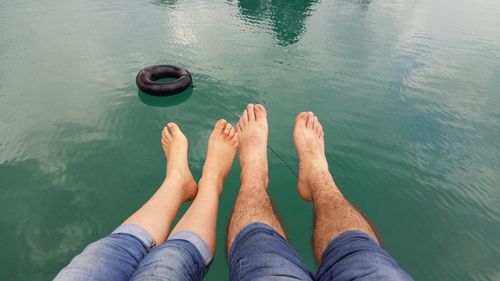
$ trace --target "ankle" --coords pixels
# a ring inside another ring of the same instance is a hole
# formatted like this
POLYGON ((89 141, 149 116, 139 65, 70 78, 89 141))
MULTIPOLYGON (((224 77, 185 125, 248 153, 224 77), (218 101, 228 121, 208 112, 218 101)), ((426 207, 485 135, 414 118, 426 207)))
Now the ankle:
POLYGON ((182 189, 183 183, 184 185, 184 180, 178 175, 169 175, 167 176, 166 176, 161 186, 164 186, 170 188, 178 188, 182 189))
POLYGON ((267 177, 268 171, 268 165, 267 161, 251 161, 244 162, 240 161, 240 178, 253 177, 267 177))
POLYGON ((198 185, 200 190, 203 189, 212 189, 217 190, 220 194, 220 190, 221 192, 224 181, 224 179, 220 177, 214 176, 208 176, 202 175, 202 176, 199 181, 198 185))
POLYGON ((320 166, 324 166, 328 167, 328 162, 326 158, 326 156, 323 152, 315 151, 304 151, 298 155, 299 157, 300 162, 308 163, 313 165, 320 166))
POLYGON ((266 166, 262 165, 261 167, 257 169, 253 168, 247 168, 249 167, 242 168, 240 176, 241 187, 251 186, 252 187, 260 187, 267 188, 268 184, 268 179, 267 164, 266 166))
POLYGON ((313 184, 311 190, 312 200, 313 202, 317 202, 323 200, 331 201, 336 199, 340 199, 344 198, 342 194, 332 179, 331 183, 317 185, 319 184, 317 182, 313 184))
POLYGON ((267 166, 268 160, 267 154, 267 150, 258 151, 260 150, 256 148, 251 151, 253 153, 247 153, 244 155, 239 155, 239 160, 241 168, 246 167, 252 167, 256 165, 261 166, 267 166))
POLYGON ((265 198, 269 196, 267 186, 260 184, 253 183, 247 184, 242 183, 238 192, 238 196, 244 198, 265 198))
POLYGON ((268 186, 268 180, 266 179, 253 179, 249 180, 245 180, 241 181, 240 190, 241 191, 249 191, 254 192, 258 190, 267 190, 268 186))

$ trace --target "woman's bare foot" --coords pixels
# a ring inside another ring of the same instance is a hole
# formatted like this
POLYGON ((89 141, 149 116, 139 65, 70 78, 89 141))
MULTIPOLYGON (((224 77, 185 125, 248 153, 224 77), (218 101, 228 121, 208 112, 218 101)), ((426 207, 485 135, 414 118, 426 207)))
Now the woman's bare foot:
POLYGON ((167 161, 165 185, 171 188, 181 188, 184 194, 185 201, 191 200, 196 196, 198 188, 190 171, 188 164, 187 154, 188 152, 188 140, 182 132, 177 124, 170 122, 162 131, 162 135, 161 142, 167 161))
POLYGON ((268 181, 268 171, 267 148, 268 133, 267 112, 263 105, 257 104, 258 105, 249 104, 243 112, 238 123, 237 127, 240 143, 239 142, 238 152, 241 169, 241 176, 242 180, 247 177, 254 179, 263 179, 266 187, 267 187, 268 181))
POLYGON ((300 159, 298 185, 298 192, 303 199, 307 201, 312 201, 311 180, 317 179, 316 175, 320 173, 328 172, 328 165, 324 148, 324 134, 323 129, 317 117, 311 112, 301 112, 296 116, 294 131, 294 142, 300 159))
POLYGON ((200 187, 204 183, 210 182, 217 186, 219 194, 222 192, 223 184, 229 172, 234 160, 234 158, 238 144, 238 135, 232 125, 225 120, 222 119, 217 121, 209 139, 207 155, 203 169, 202 178, 200 181, 200 187))

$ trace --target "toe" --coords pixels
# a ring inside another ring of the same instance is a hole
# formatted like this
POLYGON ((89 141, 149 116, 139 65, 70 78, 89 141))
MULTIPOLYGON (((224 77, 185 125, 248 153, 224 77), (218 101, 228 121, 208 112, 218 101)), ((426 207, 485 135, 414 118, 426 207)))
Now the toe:
POLYGON ((248 123, 249 122, 248 111, 246 108, 243 112, 240 120, 241 120, 243 124, 242 128, 244 128, 248 123))
POLYGON ((319 126, 319 121, 317 116, 314 116, 313 125, 313 129, 316 130, 317 130, 317 129, 319 126))
POLYGON ((250 104, 252 103, 248 104, 247 109, 249 121, 251 121, 255 120, 255 108, 254 104, 250 104))
POLYGON ((234 127, 231 127, 229 134, 228 134, 230 138, 233 138, 234 134, 236 133, 234 127))
POLYGON ((182 133, 178 125, 172 122, 171 122, 167 124, 167 126, 169 130, 172 134, 174 136, 181 134, 182 134, 182 133))
POLYGON ((221 132, 222 132, 225 127, 227 123, 227 121, 223 119, 221 119, 217 121, 215 125, 215 129, 216 129, 221 132))
POLYGON ((236 146, 237 146, 239 142, 239 138, 237 133, 236 133, 232 136, 231 141, 231 143, 236 146))
POLYGON ((225 135, 229 135, 230 132, 232 128, 232 125, 230 123, 226 123, 226 125, 223 132, 225 135))
POLYGON ((322 130, 322 127, 320 123, 317 123, 315 129, 317 135, 319 136, 322 130))
POLYGON ((167 127, 164 127, 162 133, 162 138, 164 138, 168 140, 170 140, 172 137, 171 133, 167 127))
POLYGON ((305 112, 300 112, 297 116, 295 121, 297 125, 305 125, 305 124, 307 120, 307 114, 309 113, 305 112))
POLYGON ((317 135, 320 136, 322 134, 323 130, 323 128, 321 122, 320 122, 318 117, 316 117, 315 120, 315 128, 314 126, 317 135))
POLYGON ((255 107, 255 112, 256 118, 257 120, 265 118, 267 114, 266 110, 264 106, 260 104, 257 104, 255 107))
POLYGON ((243 121, 240 119, 237 125, 237 132, 240 133, 241 133, 241 132, 243 128, 243 121))
POLYGON ((312 128, 314 121, 314 114, 312 112, 308 112, 306 124, 307 129, 308 128, 312 128))

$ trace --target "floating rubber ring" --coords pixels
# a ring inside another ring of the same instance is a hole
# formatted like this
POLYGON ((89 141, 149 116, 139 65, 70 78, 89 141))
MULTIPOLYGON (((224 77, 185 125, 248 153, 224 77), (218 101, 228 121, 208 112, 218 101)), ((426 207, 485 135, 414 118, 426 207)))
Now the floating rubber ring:
POLYGON ((139 72, 136 78, 136 85, 145 93, 156 96, 167 96, 179 93, 191 86, 192 82, 191 74, 186 70, 182 68, 170 65, 153 65, 155 66, 150 66, 143 69, 139 72), (165 82, 154 82, 157 80, 163 78, 176 78, 176 80, 165 82))

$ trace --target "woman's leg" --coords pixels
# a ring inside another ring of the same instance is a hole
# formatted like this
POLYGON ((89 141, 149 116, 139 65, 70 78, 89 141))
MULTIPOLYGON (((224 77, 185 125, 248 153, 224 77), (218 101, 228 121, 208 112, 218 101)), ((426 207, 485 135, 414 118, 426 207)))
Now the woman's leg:
POLYGON ((166 178, 154 195, 137 211, 110 235, 87 246, 82 253, 74 258, 57 276, 54 280, 105 280, 109 281, 122 280, 128 280, 141 261, 155 244, 164 242, 168 234, 169 229, 182 203, 193 198, 197 191, 197 186, 189 170, 187 162, 187 140, 176 124, 170 123, 162 131, 162 144, 167 160, 166 178))
POLYGON ((188 147, 188 143, 187 139, 178 126, 171 122, 163 129, 161 142, 167 159, 166 177, 163 183, 154 195, 137 211, 124 222, 124 224, 136 224, 146 229, 152 235, 155 240, 156 244, 161 244, 166 240, 171 225, 179 209, 183 203, 194 198, 197 192, 197 185, 193 178, 189 169, 187 155, 188 147))
POLYGON ((233 127, 224 120, 218 120, 209 139, 207 155, 203 170, 202 178, 199 182, 199 191, 190 207, 174 228, 167 241, 163 244, 157 247, 143 259, 131 280, 201 280, 206 271, 214 253, 215 245, 216 227, 219 197, 222 191, 225 179, 232 165, 238 143, 238 137, 233 127))

